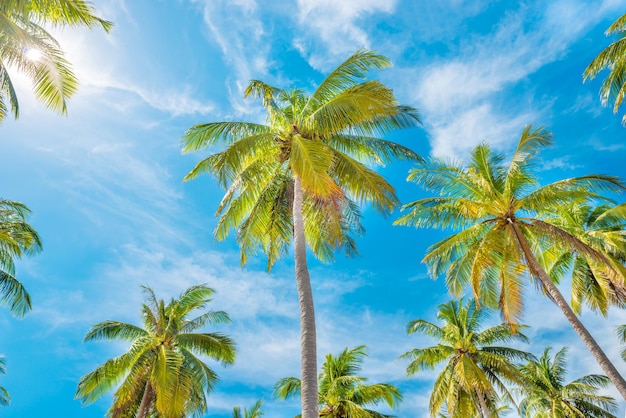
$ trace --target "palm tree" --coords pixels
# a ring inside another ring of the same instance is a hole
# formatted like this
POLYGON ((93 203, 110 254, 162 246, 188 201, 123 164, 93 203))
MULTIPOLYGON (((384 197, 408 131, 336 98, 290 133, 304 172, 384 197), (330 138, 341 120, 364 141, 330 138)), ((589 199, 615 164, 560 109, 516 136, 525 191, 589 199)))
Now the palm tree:
MULTIPOLYGON (((592 62, 588 65, 583 74, 583 80, 594 79, 596 75, 605 69, 609 69, 609 73, 607 77, 601 85, 600 94, 601 102, 605 107, 610 101, 614 102, 613 111, 616 114, 626 94, 626 13, 614 21, 605 32, 607 36, 617 34, 620 38, 612 43, 595 57, 592 62)), ((626 113, 622 120, 622 124, 626 124, 626 113)))
POLYGON ((518 383, 522 379, 514 362, 520 360, 529 360, 533 356, 523 351, 503 346, 493 345, 499 343, 528 342, 526 336, 519 331, 526 328, 522 325, 512 326, 505 323, 483 329, 483 323, 489 313, 484 309, 477 309, 475 301, 466 303, 462 300, 452 301, 439 305, 438 318, 442 324, 439 325, 420 319, 409 322, 407 329, 409 334, 422 333, 438 340, 437 345, 424 348, 416 348, 401 357, 411 361, 406 370, 409 377, 422 370, 433 370, 437 365, 445 363, 444 368, 437 378, 430 398, 429 407, 431 416, 435 417, 444 405, 450 417, 461 417, 478 416, 487 417, 498 416, 498 403, 502 395, 505 401, 514 402, 506 386, 508 382, 518 383))
MULTIPOLYGON (((374 411, 369 408, 383 402, 393 409, 402 398, 398 389, 389 383, 366 384, 368 379, 357 375, 361 368, 361 364, 366 354, 364 345, 352 349, 346 348, 337 356, 327 355, 318 379, 319 389, 319 417, 338 418, 383 418, 391 416, 374 411)), ((281 380, 276 384, 274 392, 279 399, 286 399, 293 396, 299 396, 301 389, 301 380, 292 376, 281 380)))
POLYGON ((520 403, 520 414, 526 418, 616 418, 617 403, 608 396, 597 395, 597 391, 608 386, 610 382, 606 376, 598 375, 587 375, 566 384, 565 379, 567 363, 565 358, 567 351, 565 347, 556 353, 554 358, 550 358, 550 346, 544 350, 539 360, 531 360, 526 364, 519 367, 524 377, 524 382, 518 390, 523 397, 520 403))
POLYGON ((220 122, 197 125, 189 129, 183 136, 183 152, 193 152, 217 145, 225 145, 224 151, 212 154, 198 163, 185 179, 192 179, 204 172, 213 174, 227 191, 217 210, 218 222, 215 232, 216 239, 225 239, 231 229, 236 229, 244 265, 250 255, 262 250, 268 257, 268 272, 280 256, 286 254, 293 239, 296 277, 300 307, 302 362, 302 405, 304 418, 317 418, 317 386, 316 339, 314 307, 306 256, 307 244, 318 259, 332 261, 334 249, 343 248, 349 256, 356 253, 354 236, 363 232, 357 203, 369 201, 377 211, 386 214, 399 203, 393 187, 379 174, 365 164, 383 165, 395 158, 418 160, 419 156, 405 147, 376 137, 396 129, 414 126, 419 122, 417 110, 398 104, 391 89, 376 81, 364 79, 371 68, 380 69, 391 65, 384 57, 368 51, 359 51, 329 74, 312 94, 296 89, 288 90, 278 89, 260 81, 251 81, 244 94, 261 99, 267 113, 266 124, 243 122, 220 122))
POLYGON ((606 317, 609 306, 614 305, 621 307, 626 307, 626 288, 622 282, 614 277, 614 272, 619 271, 623 277, 626 272, 623 264, 626 260, 626 204, 614 205, 605 203, 597 206, 574 204, 560 207, 555 217, 550 220, 560 228, 577 237, 586 244, 604 252, 606 259, 609 263, 599 263, 593 257, 589 257, 584 253, 573 253, 566 248, 556 245, 538 255, 538 259, 545 268, 554 282, 558 283, 567 274, 572 273, 572 287, 571 306, 576 314, 580 314, 583 303, 606 317))
POLYGON ((16 279, 14 259, 20 258, 24 255, 32 255, 38 253, 42 248, 41 239, 33 227, 27 222, 30 210, 22 203, 4 199, 0 199, 0 301, 9 305, 10 310, 15 316, 23 317, 31 308, 31 299, 23 285, 16 279))
POLYGON ((531 169, 532 160, 543 146, 551 144, 551 134, 545 130, 526 127, 511 161, 508 167, 502 164, 503 158, 484 144, 473 149, 470 164, 465 168, 435 160, 425 163, 411 170, 409 179, 444 196, 419 200, 403 206, 407 212, 395 224, 449 228, 454 228, 460 231, 430 247, 424 261, 429 264, 431 274, 435 277, 445 272, 447 285, 453 294, 460 295, 466 285, 470 285, 477 299, 490 306, 499 306, 505 319, 512 323, 522 314, 523 296, 527 272, 537 286, 557 305, 624 398, 626 400, 626 382, 573 311, 538 260, 540 254, 552 246, 557 245, 582 255, 600 265, 604 264, 610 278, 618 286, 623 286, 625 281, 622 270, 616 269, 606 251, 589 244, 551 221, 560 206, 570 207, 572 203, 586 204, 604 191, 622 191, 624 187, 618 178, 596 174, 562 180, 540 187, 531 169))
POLYGON ((147 300, 142 306, 143 328, 131 324, 114 321, 106 321, 93 325, 85 337, 85 341, 117 339, 132 342, 128 352, 107 361, 92 372, 82 377, 78 385, 76 397, 82 399, 84 403, 91 403, 121 383, 115 392, 113 404, 107 415, 114 418, 146 418, 154 415, 176 418, 205 412, 207 408, 206 396, 213 388, 218 378, 217 374, 196 355, 206 356, 226 364, 233 364, 235 356, 234 341, 221 333, 204 333, 194 332, 208 324, 226 323, 230 321, 228 314, 222 311, 208 311, 192 319, 187 318, 191 312, 205 307, 215 291, 203 285, 190 287, 168 303, 157 299, 150 287, 143 287, 147 300))
POLYGON ((63 114, 66 112, 66 101, 77 89, 78 81, 55 38, 42 27, 49 24, 53 27, 70 26, 83 26, 92 27, 98 25, 107 31, 112 27, 111 23, 95 16, 91 2, 83 0, 61 1, 63 0, 1 0, 0 5, 0 124, 10 110, 16 119, 19 115, 19 106, 16 94, 8 72, 12 67, 32 79, 35 96, 47 107, 63 114))
POLYGON ((243 416, 240 409, 238 406, 233 409, 233 418, 260 418, 263 414, 261 409, 262 405, 262 400, 258 400, 251 409, 244 409, 243 416))
MULTIPOLYGON (((0 386, 0 406, 8 406, 10 402, 10 397, 7 390, 4 387, 0 386)), ((2 357, 0 357, 0 374, 6 374, 6 360, 2 357)))

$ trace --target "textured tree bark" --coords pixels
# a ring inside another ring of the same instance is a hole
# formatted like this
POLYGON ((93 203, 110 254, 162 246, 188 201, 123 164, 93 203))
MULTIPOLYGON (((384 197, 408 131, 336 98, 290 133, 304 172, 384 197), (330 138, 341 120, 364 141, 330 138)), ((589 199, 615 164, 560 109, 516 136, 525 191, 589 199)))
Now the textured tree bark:
POLYGON ((509 223, 512 227, 517 240, 521 247, 527 262, 532 269, 536 272, 539 279, 556 305, 560 308, 565 316, 579 336, 585 344, 600 366, 626 401, 626 382, 587 329, 573 311, 557 287, 551 280, 548 275, 539 263, 532 252, 526 239, 517 225, 509 219, 509 223))
POLYGON ((149 379, 146 384, 139 409, 137 414, 137 418, 147 418, 149 412, 150 406, 153 400, 153 393, 150 381, 149 379))
POLYGON ((306 247, 302 209, 303 203, 303 192, 300 179, 294 175, 293 225, 294 231, 294 250, 295 268, 300 310, 301 340, 301 388, 302 418, 319 418, 318 405, 316 331, 313 298, 306 256, 306 247))

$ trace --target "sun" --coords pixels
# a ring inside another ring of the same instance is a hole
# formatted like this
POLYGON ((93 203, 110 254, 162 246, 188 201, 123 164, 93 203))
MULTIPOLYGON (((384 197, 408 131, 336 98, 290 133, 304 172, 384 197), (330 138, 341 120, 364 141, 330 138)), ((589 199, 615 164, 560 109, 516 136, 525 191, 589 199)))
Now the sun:
POLYGON ((40 50, 32 48, 26 48, 24 52, 26 58, 30 60, 31 61, 40 61, 43 56, 42 52, 40 50))

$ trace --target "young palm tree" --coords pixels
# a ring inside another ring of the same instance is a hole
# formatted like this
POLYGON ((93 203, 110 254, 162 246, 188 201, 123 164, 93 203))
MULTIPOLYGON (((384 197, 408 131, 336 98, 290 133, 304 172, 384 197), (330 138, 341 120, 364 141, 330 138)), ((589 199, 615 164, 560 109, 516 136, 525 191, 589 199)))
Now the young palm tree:
POLYGON ((404 147, 377 137, 396 129, 414 126, 419 122, 417 110, 398 104, 391 89, 376 81, 364 80, 370 68, 381 69, 390 65, 389 61, 373 52, 359 51, 329 74, 311 95, 299 89, 283 90, 252 80, 245 93, 261 99, 268 115, 265 124, 242 122, 220 122, 198 125, 188 129, 183 138, 183 152, 191 152, 222 144, 226 148, 203 159, 184 179, 189 180, 204 172, 213 174, 227 191, 217 210, 219 219, 215 234, 217 239, 225 239, 231 229, 237 229, 237 239, 241 247, 243 265, 249 256, 261 249, 268 257, 268 270, 288 249, 293 239, 296 277, 301 314, 302 378, 302 405, 304 418, 317 418, 317 390, 316 337, 313 300, 306 258, 307 245, 320 260, 332 260, 334 249, 343 248, 350 255, 356 252, 354 237, 362 232, 358 202, 370 201, 375 209, 386 214, 398 203, 393 187, 379 174, 365 164, 383 165, 394 158, 419 159, 418 155, 404 147))
POLYGON ((520 415, 526 418, 616 418, 617 404, 612 398, 596 394, 598 390, 607 387, 610 383, 609 379, 601 375, 586 375, 569 383, 565 383, 566 373, 566 348, 562 348, 551 360, 549 352, 551 348, 547 347, 539 360, 531 360, 526 364, 519 367, 524 377, 524 382, 518 390, 523 397, 520 403, 520 415))
MULTIPOLYGON (((618 109, 622 103, 626 92, 626 13, 617 19, 605 32, 607 36, 616 34, 619 38, 598 54, 588 66, 583 73, 584 81, 592 79, 603 70, 607 68, 610 72, 601 86, 600 94, 601 102, 605 106, 610 102, 614 102, 613 112, 617 113, 618 109)), ((626 113, 622 119, 622 123, 626 124, 626 113)))
POLYGON ((233 409, 233 418, 259 418, 264 415, 261 409, 262 405, 262 400, 258 400, 251 409, 245 409, 242 416, 241 410, 238 406, 233 409))
POLYGON ((560 228, 577 237, 586 244, 603 252, 609 264, 599 263, 592 257, 587 257, 585 253, 573 253, 566 248, 556 245, 539 255, 539 260, 546 269, 553 281, 557 283, 567 274, 572 273, 572 289, 571 306, 576 314, 580 314, 583 303, 593 310, 606 316, 611 305, 626 307, 626 287, 621 281, 614 278, 614 271, 619 271, 622 276, 626 275, 624 264, 626 260, 626 204, 617 205, 603 204, 597 206, 574 204, 561 207, 551 221, 560 228))
POLYGON ((517 383, 522 380, 514 362, 521 360, 529 360, 533 355, 520 350, 493 344, 516 342, 528 342, 526 336, 518 331, 525 327, 519 324, 515 329, 508 324, 501 324, 482 330, 483 323, 489 313, 484 309, 477 309, 474 300, 466 303, 461 300, 440 304, 438 315, 441 326, 421 319, 410 321, 407 327, 409 334, 422 333, 438 340, 438 344, 430 347, 414 349, 406 353, 402 357, 411 361, 407 369, 407 374, 411 376, 420 371, 433 369, 442 362, 446 364, 437 378, 430 398, 429 407, 431 416, 435 417, 444 406, 450 417, 489 417, 498 416, 498 402, 501 396, 507 401, 513 403, 513 399, 506 386, 510 382, 517 383))
POLYGON ((207 409, 206 396, 213 388, 219 377, 197 355, 209 357, 225 364, 233 364, 235 356, 234 341, 220 333, 201 333, 196 331, 208 324, 230 322, 228 314, 222 311, 208 311, 192 319, 187 318, 193 311, 204 308, 214 293, 213 289, 202 285, 189 287, 179 297, 166 304, 163 300, 157 300, 152 290, 145 286, 146 301, 142 306, 143 328, 131 324, 114 321, 106 321, 92 326, 84 341, 107 339, 112 340, 117 339, 132 342, 128 352, 107 361, 92 372, 82 377, 78 385, 76 397, 82 399, 84 403, 91 403, 121 383, 115 392, 113 404, 107 415, 114 418, 146 418, 150 416, 159 416, 181 418, 190 414, 204 413, 207 409))
POLYGON ((8 72, 8 68, 14 68, 28 76, 33 81, 33 89, 37 98, 49 108, 61 113, 66 113, 66 101, 76 90, 78 82, 58 43, 53 36, 44 29, 45 24, 55 27, 64 26, 83 26, 92 27, 98 25, 108 31, 113 25, 109 22, 101 19, 94 15, 94 9, 91 2, 83 0, 66 1, 62 0, 1 0, 0 5, 0 124, 10 110, 16 119, 19 115, 19 105, 16 94, 8 72))
POLYGON ((584 256, 603 268, 608 279, 614 282, 616 288, 622 287, 626 281, 622 269, 617 269, 611 259, 610 254, 561 228, 553 220, 560 207, 587 203, 604 191, 622 191, 624 187, 618 178, 596 174, 562 180, 540 187, 531 169, 533 159, 541 148, 551 143, 551 135, 545 130, 525 127, 509 166, 502 165, 503 157, 495 153, 486 145, 477 146, 472 153, 470 164, 465 168, 434 160, 412 169, 409 178, 427 189, 438 192, 444 196, 419 200, 403 206, 407 212, 395 224, 429 227, 453 228, 460 231, 430 247, 424 261, 428 263, 431 274, 435 277, 445 272, 447 285, 453 294, 459 295, 467 285, 471 286, 477 299, 490 306, 499 306, 505 319, 513 323, 522 313, 525 282, 528 276, 561 310, 622 396, 626 399, 626 382, 573 311, 537 259, 541 254, 555 245, 584 256))
MULTIPOLYGON (((361 364, 366 354, 364 345, 352 349, 346 348, 337 356, 327 355, 318 379, 319 389, 319 417, 336 418, 383 418, 391 416, 368 409, 382 402, 393 408, 402 397, 398 389, 389 383, 366 384, 368 379, 357 375, 361 368, 361 364)), ((300 378, 290 377, 280 380, 275 387, 275 395, 282 400, 294 396, 300 396, 301 384, 300 378)))
POLYGON ((14 258, 20 258, 24 255, 32 255, 38 253, 42 248, 40 237, 33 227, 27 222, 30 211, 23 203, 8 200, 0 199, 0 302, 8 304, 12 313, 17 316, 24 316, 31 308, 31 302, 30 297, 23 285, 15 277, 15 271, 14 258))

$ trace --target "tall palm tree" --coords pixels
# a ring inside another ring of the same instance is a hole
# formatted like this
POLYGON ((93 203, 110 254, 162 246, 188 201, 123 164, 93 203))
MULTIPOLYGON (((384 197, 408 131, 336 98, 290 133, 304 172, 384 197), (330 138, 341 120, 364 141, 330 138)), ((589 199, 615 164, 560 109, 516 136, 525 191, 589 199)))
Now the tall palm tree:
MULTIPOLYGON (((383 418, 391 417, 368 408, 384 402, 390 407, 395 407, 402 397, 398 389, 389 383, 366 384, 368 379, 357 375, 361 368, 361 364, 366 354, 364 345, 352 349, 346 348, 337 356, 327 355, 318 379, 319 389, 319 417, 336 418, 383 418)), ((292 377, 282 379, 276 384, 274 392, 278 398, 283 399, 300 395, 301 387, 300 379, 292 377)))
POLYGON ((41 240, 35 229, 27 222, 30 210, 22 203, 4 199, 0 199, 0 302, 7 304, 13 314, 20 317, 26 314, 31 308, 31 298, 21 282, 16 280, 14 258, 20 258, 24 255, 32 255, 38 253, 42 248, 41 240))
POLYGON ((553 281, 557 283, 567 274, 572 273, 572 287, 571 306, 576 314, 580 314, 583 303, 606 317, 610 305, 626 307, 626 286, 620 281, 614 278, 614 271, 619 271, 622 276, 626 275, 624 264, 626 260, 626 204, 616 205, 605 203, 597 206, 576 204, 561 206, 551 221, 560 228, 577 237, 588 245, 602 250, 608 263, 601 263, 584 253, 574 253, 559 245, 555 245, 537 256, 539 260, 546 269, 553 281))
POLYGON ((262 400, 258 400, 251 409, 245 409, 242 415, 241 409, 238 406, 233 409, 233 418, 259 418, 264 415, 261 409, 262 405, 262 400))
POLYGON ((616 418, 617 404, 612 398, 596 394, 598 390, 606 387, 611 383, 606 376, 598 375, 587 375, 565 384, 567 363, 565 358, 567 351, 565 347, 556 353, 554 358, 550 358, 551 347, 547 347, 538 360, 531 360, 526 364, 519 367, 524 377, 524 382, 518 390, 523 397, 520 403, 520 415, 526 418, 616 418))
POLYGON ((59 27, 64 26, 85 26, 89 27, 100 26, 107 31, 112 27, 111 23, 96 16, 91 2, 83 0, 37 0, 1 0, 0 5, 0 124, 10 110, 16 119, 19 115, 19 105, 16 94, 8 72, 9 68, 14 68, 32 79, 35 96, 47 107, 61 113, 66 113, 66 101, 76 90, 78 82, 59 44, 43 26, 59 27))
MULTIPOLYGON (((602 84, 600 91, 601 102, 605 106, 610 102, 614 102, 613 112, 617 113, 618 109, 622 103, 626 92, 626 13, 614 21, 605 32, 607 36, 615 34, 618 35, 618 39, 598 54, 587 67, 583 74, 583 80, 594 79, 599 73, 605 69, 609 69, 609 74, 602 84)), ((626 124, 626 113, 622 120, 622 124, 626 124)))
POLYGON ((438 160, 426 162, 411 170, 409 179, 444 196, 418 200, 403 206, 407 212, 395 224, 449 228, 460 230, 449 237, 431 246, 424 260, 429 265, 431 274, 435 277, 445 272, 447 285, 453 294, 461 294, 466 285, 470 285, 477 299, 491 306, 499 306, 505 319, 513 323, 522 313, 525 282, 528 276, 561 310, 622 396, 626 399, 626 382, 576 315, 538 260, 541 253, 552 246, 558 245, 591 259, 598 265, 604 265, 607 276, 619 287, 626 283, 622 271, 613 267, 612 261, 603 249, 589 244, 551 221, 561 205, 570 207, 572 203, 585 204, 599 196, 604 191, 623 191, 624 187, 618 178, 596 174, 562 180, 540 187, 531 170, 533 159, 541 148, 551 143, 551 134, 541 128, 533 130, 529 125, 524 130, 510 164, 504 165, 502 156, 495 153, 485 144, 474 148, 468 167, 447 164, 438 160))
POLYGON ((506 384, 521 382, 521 377, 515 365, 515 361, 532 359, 532 355, 520 350, 494 344, 517 342, 528 342, 526 336, 520 332, 525 326, 519 325, 515 328, 505 323, 483 329, 483 324, 488 314, 487 309, 477 309, 474 300, 466 303, 462 300, 452 301, 439 305, 438 318, 441 325, 420 319, 409 322, 407 329, 409 334, 418 333, 425 334, 437 340, 437 345, 424 348, 417 348, 405 353, 402 357, 411 361, 406 371, 409 377, 422 370, 434 370, 437 365, 446 363, 436 380, 429 402, 430 415, 435 417, 444 406, 450 417, 467 417, 474 416, 489 417, 498 416, 498 402, 502 396, 506 401, 514 402, 506 384))
POLYGON ((183 136, 183 152, 192 152, 218 145, 226 147, 223 151, 212 154, 200 162, 184 179, 189 180, 204 172, 213 174, 227 191, 217 210, 219 219, 215 234, 217 239, 225 239, 231 229, 237 229, 237 239, 241 247, 242 264, 259 249, 268 255, 268 271, 279 257, 287 253, 293 239, 296 277, 300 307, 302 362, 302 405, 304 418, 317 418, 317 388, 316 339, 314 307, 306 256, 307 245, 318 258, 324 261, 332 260, 334 249, 343 248, 349 256, 357 252, 354 237, 362 232, 358 203, 370 201, 377 211, 387 214, 398 202, 393 187, 367 164, 383 165, 395 158, 418 160, 419 156, 405 147, 378 137, 396 129, 414 126, 419 122, 417 110, 398 104, 392 90, 379 82, 365 79, 370 69, 381 69, 391 64, 385 58, 371 51, 358 51, 328 75, 312 94, 296 89, 288 90, 278 89, 260 81, 251 81, 245 95, 260 98, 267 112, 266 124, 243 122, 219 122, 197 125, 189 129, 183 136))
POLYGON ((119 384, 114 394, 114 402, 106 415, 115 418, 146 418, 150 416, 160 416, 176 418, 205 412, 207 408, 206 396, 213 388, 219 376, 196 355, 209 357, 225 364, 233 364, 235 356, 235 345, 232 339, 220 333, 209 333, 195 332, 208 324, 226 323, 230 321, 228 314, 222 311, 207 311, 192 319, 187 318, 193 311, 205 308, 214 292, 211 288, 200 285, 190 287, 168 303, 157 299, 150 287, 143 287, 147 299, 142 306, 143 328, 131 324, 114 321, 106 321, 93 325, 85 337, 85 341, 117 339, 132 342, 128 352, 107 361, 92 372, 82 377, 78 385, 76 397, 82 399, 84 403, 91 403, 119 384))

